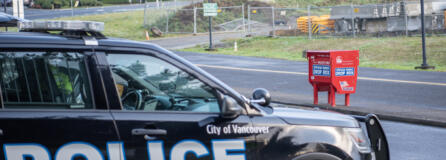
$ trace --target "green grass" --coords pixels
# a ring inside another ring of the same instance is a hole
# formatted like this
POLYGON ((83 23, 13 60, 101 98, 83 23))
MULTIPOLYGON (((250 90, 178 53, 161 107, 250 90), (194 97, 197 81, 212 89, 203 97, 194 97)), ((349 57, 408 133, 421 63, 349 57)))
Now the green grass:
MULTIPOLYGON (((69 17, 59 18, 53 20, 76 20, 91 21, 95 21, 104 22, 105 26, 104 35, 111 37, 123 38, 127 39, 136 40, 145 40, 145 30, 148 30, 144 26, 144 11, 132 11, 130 12, 124 12, 103 14, 83 16, 69 17)), ((149 24, 155 22, 157 18, 162 17, 165 13, 157 11, 147 11, 147 13, 150 17, 147 22, 149 24)))
MULTIPOLYGON (((302 50, 360 50, 360 67, 368 67, 403 70, 414 70, 414 66, 418 66, 422 63, 421 44, 421 38, 417 37, 399 37, 377 38, 348 38, 316 39, 310 40, 304 37, 290 38, 275 38, 257 37, 253 38, 235 40, 238 44, 238 51, 234 52, 233 46, 226 48, 220 48, 215 52, 209 52, 204 50, 205 46, 198 46, 191 48, 183 49, 183 51, 199 52, 219 54, 223 54, 245 56, 263 57, 299 61, 307 61, 302 56, 302 50)), ((446 48, 444 44, 446 44, 446 37, 427 37, 427 55, 429 64, 436 66, 435 71, 446 71, 446 48)), ((234 40, 227 42, 233 44, 234 40)))
MULTIPOLYGON (((132 11, 128 12, 110 13, 105 14, 89 15, 85 16, 65 17, 54 19, 49 20, 70 20, 93 21, 104 22, 105 25, 103 33, 105 36, 110 37, 122 38, 134 40, 146 40, 145 31, 150 29, 144 27, 144 11, 132 11)), ((157 22, 159 18, 161 18, 165 16, 167 12, 156 10, 151 10, 146 12, 150 17, 147 18, 147 23, 149 27, 151 23, 152 24, 157 22)), ((167 34, 160 38, 169 37, 188 36, 191 34, 167 34)), ((17 32, 17 27, 10 27, 7 31, 13 32, 17 32)), ((0 31, 5 31, 4 27, 0 27, 0 31)), ((157 37, 151 36, 150 38, 152 39, 157 37)), ((160 28, 162 30, 164 29, 160 28)))
MULTIPOLYGON (((7 27, 7 31, 10 32, 17 32, 18 30, 18 28, 16 27, 7 27)), ((0 27, 0 32, 6 32, 6 28, 4 27, 0 27)))

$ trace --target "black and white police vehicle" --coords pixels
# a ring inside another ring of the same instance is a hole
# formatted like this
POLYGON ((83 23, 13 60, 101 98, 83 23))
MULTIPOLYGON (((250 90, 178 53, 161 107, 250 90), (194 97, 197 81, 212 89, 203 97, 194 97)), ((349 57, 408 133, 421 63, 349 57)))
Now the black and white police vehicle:
POLYGON ((258 89, 254 91, 251 99, 246 98, 208 73, 173 53, 154 44, 105 37, 101 33, 104 23, 96 22, 66 21, 23 21, 18 24, 19 32, 0 32, 0 94, 0 131, 1 159, 8 160, 174 160, 197 159, 232 160, 353 160, 388 160, 389 156, 387 140, 377 117, 373 115, 363 116, 351 116, 325 111, 270 107, 270 94, 264 89, 258 89))

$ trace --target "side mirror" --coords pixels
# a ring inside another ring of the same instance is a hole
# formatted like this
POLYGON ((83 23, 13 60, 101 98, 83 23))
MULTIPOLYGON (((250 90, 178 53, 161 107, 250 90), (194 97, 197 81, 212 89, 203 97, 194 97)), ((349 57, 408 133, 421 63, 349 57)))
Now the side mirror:
POLYGON ((242 109, 237 103, 234 99, 228 96, 224 96, 221 109, 221 115, 219 115, 223 118, 232 119, 237 117, 241 114, 242 110, 242 109))
POLYGON ((271 96, 268 90, 267 90, 263 88, 258 88, 254 90, 252 97, 251 103, 256 103, 262 106, 268 106, 270 104, 271 100, 271 96))

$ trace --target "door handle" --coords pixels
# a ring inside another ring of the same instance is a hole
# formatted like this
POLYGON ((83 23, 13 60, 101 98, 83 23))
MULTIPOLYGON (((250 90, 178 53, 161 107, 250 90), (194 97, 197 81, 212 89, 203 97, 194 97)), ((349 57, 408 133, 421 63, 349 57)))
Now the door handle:
POLYGON ((167 135, 167 131, 163 129, 133 129, 132 131, 132 135, 149 135, 154 136, 167 135))
POLYGON ((132 135, 143 135, 145 140, 149 141, 150 140, 154 140, 158 138, 154 137, 152 136, 158 136, 167 135, 167 131, 163 129, 133 129, 132 131, 132 135))
POLYGON ((0 129, 0 136, 3 136, 3 131, 4 130, 0 129))

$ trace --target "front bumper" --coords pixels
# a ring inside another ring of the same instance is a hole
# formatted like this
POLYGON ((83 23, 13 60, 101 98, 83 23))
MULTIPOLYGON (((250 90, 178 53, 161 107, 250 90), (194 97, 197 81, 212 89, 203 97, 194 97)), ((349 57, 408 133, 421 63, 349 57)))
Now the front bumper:
POLYGON ((372 152, 373 158, 374 156, 376 160, 389 160, 390 156, 388 144, 384 131, 377 116, 373 114, 369 114, 365 116, 352 116, 356 119, 361 123, 361 126, 366 126, 364 127, 366 128, 362 127, 366 132, 365 132, 369 138, 372 150, 373 154, 372 152))

